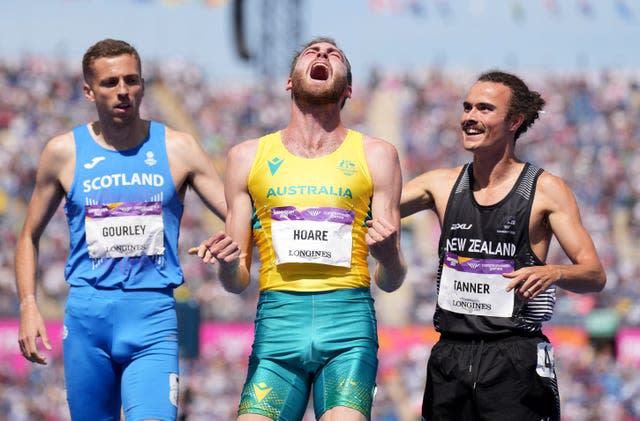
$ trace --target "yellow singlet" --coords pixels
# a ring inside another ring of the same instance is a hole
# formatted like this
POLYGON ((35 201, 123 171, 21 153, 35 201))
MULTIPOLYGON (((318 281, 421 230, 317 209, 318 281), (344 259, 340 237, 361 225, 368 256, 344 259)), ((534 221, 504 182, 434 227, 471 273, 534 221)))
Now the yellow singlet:
POLYGON ((342 144, 333 153, 317 158, 304 158, 293 155, 283 146, 280 131, 260 138, 256 156, 249 175, 248 185, 254 208, 253 225, 253 236, 259 252, 261 264, 259 279, 260 290, 297 291, 301 292, 333 290, 347 288, 369 288, 370 282, 367 258, 368 250, 364 239, 367 228, 364 222, 371 217, 370 212, 373 185, 364 153, 363 134, 350 130, 342 144))

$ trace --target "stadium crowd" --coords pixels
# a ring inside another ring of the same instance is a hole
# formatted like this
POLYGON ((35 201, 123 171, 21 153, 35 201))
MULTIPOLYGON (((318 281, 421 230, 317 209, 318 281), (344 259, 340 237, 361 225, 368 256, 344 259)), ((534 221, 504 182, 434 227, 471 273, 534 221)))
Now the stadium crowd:
MULTIPOLYGON (((566 180, 577 195, 585 225, 593 237, 609 277, 605 291, 596 295, 579 295, 560 291, 552 324, 586 330, 593 340, 587 347, 558 346, 556 351, 564 420, 640 420, 640 367, 617 360, 612 338, 619 327, 640 327, 640 185, 636 183, 640 176, 640 73, 598 71, 593 73, 521 73, 548 102, 540 121, 519 141, 520 155, 566 180), (590 331, 589 317, 606 312, 614 322, 606 331, 590 331)), ((13 251, 34 183, 38 155, 47 139, 93 117, 91 105, 84 98, 81 75, 75 62, 32 56, 14 60, 0 60, 0 203, 0 237, 4 246, 0 250, 0 319, 16 319, 18 312, 14 284, 13 251)), ((405 181, 428 168, 460 164, 470 158, 460 146, 459 121, 462 94, 476 74, 468 72, 446 72, 436 69, 416 69, 403 73, 372 71, 368 80, 355 83, 353 97, 345 108, 346 125, 393 141, 400 151, 405 181)), ((182 61, 146 63, 146 94, 142 110, 143 117, 157 119, 196 135, 221 171, 227 149, 236 142, 281 128, 288 117, 288 97, 283 83, 268 81, 219 83, 207 79, 197 67, 182 61)), ((389 296, 374 289, 381 325, 430 325, 435 304, 436 244, 439 231, 436 220, 426 215, 417 215, 403 222, 403 248, 410 266, 405 287, 389 296)), ((207 237, 220 223, 188 194, 180 239, 186 284, 176 292, 176 298, 197 303, 203 320, 217 322, 252 322, 258 292, 255 284, 240 295, 228 294, 213 277, 214 272, 186 254, 186 249, 207 237)), ((241 351, 236 356, 222 355, 183 361, 180 412, 183 420, 231 420, 234 416, 246 362, 241 351)), ((68 420, 60 361, 55 357, 47 367, 34 367, 24 376, 18 375, 5 363, 0 370, 0 420, 68 420)), ((415 420, 419 411, 429 345, 424 345, 383 364, 372 419, 376 421, 415 420)), ((62 274, 69 242, 61 207, 44 235, 40 249, 40 286, 37 296, 46 319, 62 320, 67 287, 62 274)), ((551 251, 548 261, 560 261, 562 254, 556 243, 551 251)))

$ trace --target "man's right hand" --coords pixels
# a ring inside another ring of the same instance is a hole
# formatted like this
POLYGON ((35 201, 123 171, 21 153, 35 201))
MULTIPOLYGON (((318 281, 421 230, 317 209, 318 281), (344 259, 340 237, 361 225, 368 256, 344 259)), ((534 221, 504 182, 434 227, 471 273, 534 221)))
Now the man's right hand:
POLYGON ((219 262, 223 265, 236 264, 240 254, 239 246, 225 232, 221 231, 214 234, 208 239, 204 241, 197 247, 191 247, 188 251, 189 254, 198 256, 205 263, 213 264, 219 262))
POLYGON ((20 314, 19 343, 22 355, 28 360, 37 364, 46 365, 47 361, 46 357, 40 353, 37 344, 38 337, 40 337, 44 346, 47 350, 51 350, 52 348, 48 338, 44 322, 33 295, 29 295, 20 303, 20 314))

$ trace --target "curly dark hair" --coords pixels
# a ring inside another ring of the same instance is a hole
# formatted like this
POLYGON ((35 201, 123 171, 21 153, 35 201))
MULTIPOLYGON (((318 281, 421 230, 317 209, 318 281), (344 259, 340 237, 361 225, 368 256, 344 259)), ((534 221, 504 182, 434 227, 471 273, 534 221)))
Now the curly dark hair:
POLYGON ((90 47, 83 56, 82 65, 83 75, 86 82, 90 82, 93 76, 93 72, 92 65, 95 60, 106 57, 114 57, 127 54, 132 55, 136 60, 138 64, 138 70, 141 75, 141 59, 136 49, 128 43, 124 41, 107 38, 99 41, 90 47))
POLYGON ((512 74, 495 70, 481 74, 477 80, 479 82, 489 82, 500 83, 510 88, 511 92, 511 99, 509 109, 506 118, 510 119, 520 114, 524 115, 524 121, 516 131, 514 140, 517 140, 521 134, 526 132, 538 118, 540 113, 546 102, 541 96, 539 92, 531 91, 525 83, 518 77, 512 74))

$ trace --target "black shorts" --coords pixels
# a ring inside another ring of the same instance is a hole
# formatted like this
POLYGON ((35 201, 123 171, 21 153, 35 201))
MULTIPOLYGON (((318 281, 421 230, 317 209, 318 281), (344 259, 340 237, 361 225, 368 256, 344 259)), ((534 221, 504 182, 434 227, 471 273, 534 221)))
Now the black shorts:
POLYGON ((444 335, 432 349, 427 368, 427 377, 423 401, 422 415, 426 421, 477 421, 481 420, 560 421, 560 403, 552 347, 548 340, 541 332, 532 336, 511 336, 497 339, 481 338, 451 338, 444 335))

